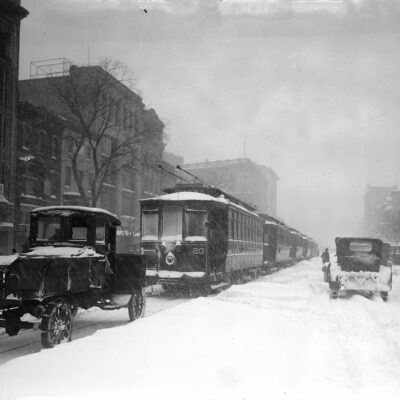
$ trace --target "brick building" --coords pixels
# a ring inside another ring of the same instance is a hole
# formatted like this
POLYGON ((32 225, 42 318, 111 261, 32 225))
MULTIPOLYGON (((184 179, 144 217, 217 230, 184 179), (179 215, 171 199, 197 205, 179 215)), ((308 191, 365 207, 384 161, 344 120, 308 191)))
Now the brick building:
POLYGON ((20 21, 28 15, 28 11, 21 7, 20 0, 2 0, 0 3, 0 254, 7 254, 11 253, 14 246, 14 203, 16 155, 17 98, 17 93, 19 58, 19 48, 20 26, 20 21))
POLYGON ((273 169, 256 163, 246 158, 239 158, 237 159, 199 163, 185 164, 184 169, 197 176, 207 184, 215 186, 246 202, 251 204, 257 207, 259 211, 266 213, 272 216, 277 216, 277 182, 279 178, 273 169))
POLYGON ((53 72, 44 77, 40 76, 32 79, 20 81, 20 98, 37 106, 43 106, 65 121, 65 129, 62 135, 61 180, 61 200, 63 204, 81 204, 102 207, 118 215, 121 219, 124 231, 137 232, 139 227, 139 199, 159 194, 159 178, 158 165, 161 160, 164 147, 164 124, 153 109, 146 109, 140 96, 112 76, 100 66, 81 67, 71 66, 66 71, 65 67, 58 76, 53 72), (94 129, 107 123, 107 129, 88 134, 83 131, 88 127, 81 125, 65 102, 61 101, 58 90, 74 79, 85 89, 84 94, 78 93, 85 102, 90 100, 90 82, 105 77, 108 81, 108 87, 93 101, 99 104, 93 123, 94 129), (96 171, 94 158, 107 166, 100 172, 96 171), (93 183, 101 185, 101 194, 96 198, 97 189, 93 183), (101 136, 101 140, 94 147, 92 139, 101 136), (75 156, 78 162, 72 162, 75 156))
POLYGON ((64 120, 49 112, 44 107, 37 107, 25 102, 18 105, 17 162, 15 192, 15 222, 16 248, 18 252, 29 235, 30 217, 30 212, 35 208, 43 206, 61 204, 61 140, 65 125, 64 120))

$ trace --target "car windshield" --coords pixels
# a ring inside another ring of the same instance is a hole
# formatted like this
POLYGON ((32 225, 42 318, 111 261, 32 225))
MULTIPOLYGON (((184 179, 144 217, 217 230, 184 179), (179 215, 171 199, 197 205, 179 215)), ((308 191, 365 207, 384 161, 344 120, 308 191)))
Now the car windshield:
POLYGON ((190 241, 203 241, 207 240, 206 224, 207 220, 207 214, 206 210, 202 209, 186 209, 186 233, 185 240, 190 241))
POLYGON ((173 205, 164 205, 163 209, 162 218, 162 233, 161 240, 170 241, 175 241, 182 240, 182 207, 173 205))
MULTIPOLYGON (((49 214, 43 215, 39 215, 37 219, 37 225, 36 240, 41 244, 49 244, 66 243, 79 244, 87 242, 88 234, 87 218, 77 213, 71 214, 65 215, 61 214, 53 215, 49 214)), ((98 234, 100 238, 104 239, 104 234, 100 226, 98 234)))
POLYGON ((61 216, 40 216, 38 220, 37 240, 46 241, 57 242, 61 241, 61 216))

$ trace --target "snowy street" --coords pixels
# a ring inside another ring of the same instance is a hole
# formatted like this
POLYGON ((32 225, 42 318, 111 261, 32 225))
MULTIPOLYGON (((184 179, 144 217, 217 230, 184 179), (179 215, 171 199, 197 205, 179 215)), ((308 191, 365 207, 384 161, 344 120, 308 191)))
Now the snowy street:
MULTIPOLYGON (((48 350, 43 350, 4 362, 0 366, 0 398, 43 398, 104 399, 108 398, 185 399, 334 399, 370 399, 374 398, 397 399, 400 392, 400 267, 395 267, 393 289, 386 304, 380 297, 351 293, 332 300, 329 296, 327 284, 323 282, 320 259, 314 259, 246 284, 233 286, 217 295, 206 298, 180 299, 169 306, 159 304, 156 312, 149 312, 147 317, 130 324, 121 324, 110 329, 102 329, 83 336, 74 332, 73 342, 48 350)), ((11 340, 1 336, 0 340, 11 340)))
MULTIPOLYGON (((79 309, 78 313, 74 320, 73 335, 73 340, 83 338, 91 335, 99 330, 125 325, 129 323, 128 312, 126 308, 110 311, 106 311, 95 307, 88 310, 79 309)), ((0 366, 6 362, 12 359, 41 351, 42 347, 40 341, 40 329, 21 330, 17 336, 10 337, 3 328, 0 328, 0 366)), ((150 316, 165 309, 190 300, 186 298, 175 298, 163 296, 154 296, 150 294, 147 298, 146 316, 150 316)), ((23 318, 33 322, 40 321, 28 316, 23 318)))

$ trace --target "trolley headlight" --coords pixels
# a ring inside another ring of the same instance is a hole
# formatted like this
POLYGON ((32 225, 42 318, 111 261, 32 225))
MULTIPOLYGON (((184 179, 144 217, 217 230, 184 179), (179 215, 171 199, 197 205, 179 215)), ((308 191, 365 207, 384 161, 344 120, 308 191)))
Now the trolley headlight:
POLYGON ((174 248, 174 251, 179 252, 180 252, 182 248, 181 241, 177 241, 174 248))
POLYGON ((171 266, 175 264, 176 260, 176 258, 173 253, 169 252, 166 257, 165 260, 165 261, 168 266, 171 266))

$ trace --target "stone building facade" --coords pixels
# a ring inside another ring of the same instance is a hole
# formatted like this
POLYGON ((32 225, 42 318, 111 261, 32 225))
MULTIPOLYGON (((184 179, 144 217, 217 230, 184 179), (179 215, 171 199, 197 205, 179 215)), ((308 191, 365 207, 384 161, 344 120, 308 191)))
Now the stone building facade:
POLYGON ((205 183, 209 185, 215 186, 248 203, 254 205, 259 211, 277 217, 277 182, 279 178, 273 169, 256 163, 247 158, 239 158, 235 159, 200 163, 184 164, 184 169, 197 176, 205 183))
POLYGON ((0 3, 0 254, 8 254, 12 252, 15 247, 14 234, 14 203, 16 156, 17 95, 19 56, 19 49, 20 27, 21 20, 28 15, 28 11, 21 7, 20 0, 2 0, 0 3))

